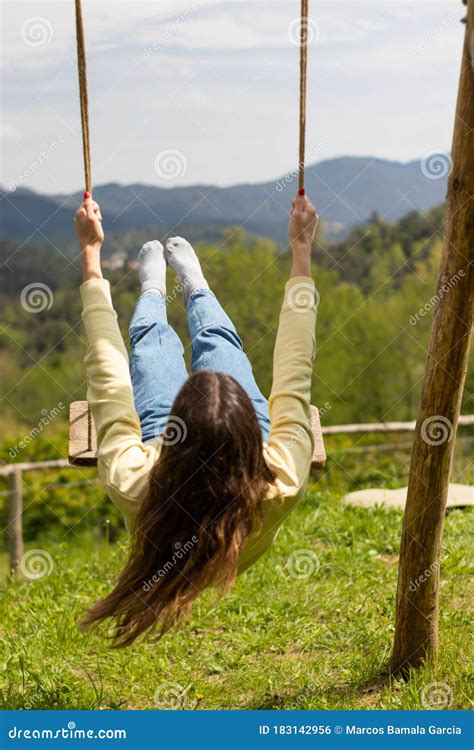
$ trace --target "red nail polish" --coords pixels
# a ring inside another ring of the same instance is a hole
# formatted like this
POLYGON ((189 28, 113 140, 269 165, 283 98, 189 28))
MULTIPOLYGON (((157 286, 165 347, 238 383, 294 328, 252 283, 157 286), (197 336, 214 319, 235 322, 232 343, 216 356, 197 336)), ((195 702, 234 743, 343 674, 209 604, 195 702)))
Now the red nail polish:
POLYGON ((83 194, 84 199, 88 199, 90 198, 90 194, 88 192, 84 192, 84 196, 83 194))
POLYGON ((305 195, 305 188, 300 188, 298 192, 298 195, 303 196, 305 195))

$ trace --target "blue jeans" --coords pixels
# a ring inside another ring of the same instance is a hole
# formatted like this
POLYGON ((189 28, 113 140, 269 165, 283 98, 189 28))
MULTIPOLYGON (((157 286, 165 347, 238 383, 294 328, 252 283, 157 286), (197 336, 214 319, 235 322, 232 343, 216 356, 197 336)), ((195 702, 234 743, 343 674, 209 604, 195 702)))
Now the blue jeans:
MULTIPOLYGON (((184 349, 179 337, 167 321, 166 301, 158 291, 148 290, 139 297, 130 325, 129 332, 131 344, 130 369, 136 410, 140 419, 143 442, 154 441, 164 430, 176 395, 188 377, 184 359, 184 349)), ((270 424, 267 401, 261 393, 255 381, 250 363, 243 350, 242 343, 233 324, 211 291, 204 289, 193 291, 188 300, 188 324, 192 345, 192 371, 208 369, 229 374, 244 388, 253 403, 262 432, 263 439, 267 441, 270 424)))

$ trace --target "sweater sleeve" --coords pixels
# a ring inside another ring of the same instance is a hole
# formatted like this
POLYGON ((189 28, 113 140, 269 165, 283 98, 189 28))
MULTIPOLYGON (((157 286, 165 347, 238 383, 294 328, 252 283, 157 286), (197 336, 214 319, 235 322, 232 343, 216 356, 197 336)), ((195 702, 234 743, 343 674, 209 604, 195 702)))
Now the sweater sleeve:
POLYGON ((82 318, 86 329, 87 345, 85 364, 88 381, 87 397, 95 422, 97 437, 98 472, 105 488, 115 505, 123 512, 127 526, 131 528, 138 504, 147 490, 149 473, 158 456, 156 448, 151 445, 142 443, 140 423, 135 409, 128 360, 128 354, 117 321, 117 317, 112 304, 109 282, 100 278, 85 282, 80 288, 83 306, 82 318))
POLYGON ((308 277, 294 277, 287 282, 280 317, 274 352, 273 381, 269 402, 270 422, 270 432, 267 451, 267 461, 276 474, 278 489, 284 497, 294 497, 300 494, 306 485, 309 475, 314 444, 311 426, 310 406, 312 371, 315 347, 316 306, 314 281, 308 277))

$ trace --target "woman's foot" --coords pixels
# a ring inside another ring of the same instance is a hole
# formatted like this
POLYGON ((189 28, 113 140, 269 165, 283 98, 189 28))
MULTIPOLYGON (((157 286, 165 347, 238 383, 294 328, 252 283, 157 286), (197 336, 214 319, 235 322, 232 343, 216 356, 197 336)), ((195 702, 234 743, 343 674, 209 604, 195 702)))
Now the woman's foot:
POLYGON ((163 246, 157 239, 144 244, 137 257, 139 278, 141 282, 141 291, 143 292, 152 289, 159 291, 164 298, 166 295, 166 263, 163 246))
POLYGON ((208 289, 209 286, 204 277, 199 260, 191 244, 181 237, 174 237, 167 240, 166 244, 165 257, 168 264, 172 267, 182 284, 185 298, 187 298, 194 291, 198 289, 208 289))

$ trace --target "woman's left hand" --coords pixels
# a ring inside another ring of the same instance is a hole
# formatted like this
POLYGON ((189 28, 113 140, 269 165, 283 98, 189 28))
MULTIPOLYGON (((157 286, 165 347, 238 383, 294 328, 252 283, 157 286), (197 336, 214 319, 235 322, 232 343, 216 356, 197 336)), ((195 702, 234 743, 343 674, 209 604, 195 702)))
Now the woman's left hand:
POLYGON ((102 218, 99 205, 88 195, 81 206, 76 213, 75 218, 76 230, 82 256, 84 281, 86 281, 96 278, 102 278, 100 255, 101 247, 104 240, 104 232, 102 226, 102 218))
POLYGON ((88 248, 100 248, 104 240, 104 232, 102 226, 102 219, 99 204, 90 197, 85 198, 83 203, 77 211, 75 216, 76 232, 81 250, 84 251, 88 248))

